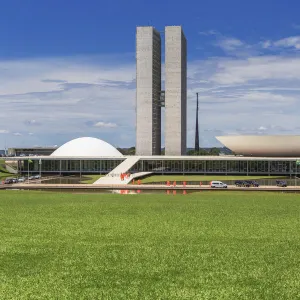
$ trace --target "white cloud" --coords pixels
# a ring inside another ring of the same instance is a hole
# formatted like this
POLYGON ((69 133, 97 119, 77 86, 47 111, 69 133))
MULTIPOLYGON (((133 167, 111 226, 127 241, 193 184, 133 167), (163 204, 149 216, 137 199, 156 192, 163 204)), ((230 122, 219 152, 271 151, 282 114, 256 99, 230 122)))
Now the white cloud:
MULTIPOLYGON (((296 57, 272 56, 260 56, 256 57, 251 57, 243 59, 229 59, 216 61, 216 66, 217 70, 210 79, 219 84, 241 84, 250 83, 254 81, 280 80, 289 81, 300 80, 300 58, 296 57)), ((274 83, 278 86, 277 82, 274 83)))
MULTIPOLYGON (((109 59, 105 57, 32 59, 21 61, 0 61, 0 85, 0 129, 0 133, 6 133, 8 144, 12 146, 23 146, 61 144, 73 138, 81 136, 95 136, 115 145, 126 147, 135 145, 135 64, 133 54, 127 62, 120 57, 114 57, 109 59), (16 136, 12 133, 22 133, 22 136, 16 136)), ((234 38, 226 39, 221 36, 223 49, 234 54, 239 51, 246 55, 215 57, 188 62, 188 147, 194 144, 194 138, 196 97, 195 93, 199 92, 200 107, 199 122, 202 146, 219 145, 214 136, 225 134, 277 134, 284 133, 299 134, 298 121, 299 112, 300 58, 283 53, 273 55, 254 55, 252 49, 259 46, 263 50, 263 45, 260 41, 254 46, 234 38)), ((0 140, 0 149, 4 147, 3 141, 0 140)))
POLYGON ((22 136, 22 134, 18 132, 13 133, 14 136, 22 136))
POLYGON ((208 30, 206 31, 202 31, 198 33, 201 35, 207 36, 214 35, 218 35, 219 33, 215 30, 208 30))
POLYGON ((33 119, 34 120, 27 120, 26 119, 25 124, 31 126, 35 126, 40 125, 40 123, 33 119))
POLYGON ((296 50, 300 50, 300 36, 292 36, 284 38, 283 38, 276 41, 267 40, 262 42, 261 43, 262 48, 267 49, 274 51, 276 51, 279 49, 296 50))
POLYGON ((266 131, 268 129, 266 127, 262 126, 261 126, 257 129, 260 131, 266 131))
POLYGON ((294 36, 286 38, 274 42, 274 46, 279 47, 292 48, 296 48, 294 49, 300 50, 300 36, 294 36))
POLYGON ((117 124, 113 123, 106 123, 101 121, 96 123, 92 126, 96 127, 111 128, 116 128, 117 126, 117 124))
POLYGON ((261 44, 264 49, 270 48, 272 46, 272 42, 269 40, 265 41, 264 40, 261 44))
POLYGON ((233 51, 237 49, 238 48, 245 46, 245 45, 241 40, 234 38, 222 38, 218 43, 219 46, 225 51, 233 51))

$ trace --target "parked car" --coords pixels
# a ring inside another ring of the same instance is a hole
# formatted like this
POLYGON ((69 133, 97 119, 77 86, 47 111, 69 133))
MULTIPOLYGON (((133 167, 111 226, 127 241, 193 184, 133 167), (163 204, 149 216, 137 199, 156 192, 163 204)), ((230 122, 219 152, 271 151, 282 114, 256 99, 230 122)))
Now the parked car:
POLYGON ((287 182, 283 180, 276 180, 276 185, 279 187, 287 187, 287 182))
POLYGON ((34 179, 40 179, 40 175, 36 175, 35 174, 34 179))
POLYGON ((25 179, 26 178, 22 177, 18 179, 18 182, 25 182, 25 179))
POLYGON ((237 180, 239 181, 235 181, 235 185, 238 187, 250 187, 250 185, 247 181, 237 180))
POLYGON ((250 185, 248 186, 255 187, 259 187, 259 183, 257 181, 253 180, 247 180, 246 182, 250 185))
POLYGON ((13 179, 9 178, 11 179, 6 179, 4 182, 4 184, 13 184, 13 182, 14 184, 13 179))
POLYGON ((245 187, 245 185, 247 185, 245 181, 240 180, 236 180, 238 181, 235 181, 235 185, 238 187, 245 187))
POLYGON ((224 183, 220 181, 211 181, 210 185, 212 189, 213 188, 227 188, 227 184, 224 183))

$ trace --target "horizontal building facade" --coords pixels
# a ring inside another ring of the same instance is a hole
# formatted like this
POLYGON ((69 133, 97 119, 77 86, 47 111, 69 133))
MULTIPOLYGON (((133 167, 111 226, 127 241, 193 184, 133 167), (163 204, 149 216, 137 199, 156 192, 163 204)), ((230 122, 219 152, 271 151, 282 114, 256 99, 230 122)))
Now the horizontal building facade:
MULTIPOLYGON (((297 162, 297 158, 280 158, 236 157, 231 157, 186 156, 178 157, 166 156, 140 156, 137 161, 129 170, 130 173, 143 172, 150 172, 154 174, 195 174, 204 175, 208 174, 231 175, 257 175, 296 176, 300 174, 300 166, 297 162)), ((14 161, 18 161, 18 169, 20 173, 28 174, 28 165, 30 174, 36 174, 39 172, 53 174, 107 174, 123 162, 127 157, 118 158, 112 157, 106 157, 84 158, 76 157, 72 158, 60 157, 32 157, 28 158, 16 157, 7 159, 14 161), (32 163, 28 163, 28 159, 32 160, 32 163)))

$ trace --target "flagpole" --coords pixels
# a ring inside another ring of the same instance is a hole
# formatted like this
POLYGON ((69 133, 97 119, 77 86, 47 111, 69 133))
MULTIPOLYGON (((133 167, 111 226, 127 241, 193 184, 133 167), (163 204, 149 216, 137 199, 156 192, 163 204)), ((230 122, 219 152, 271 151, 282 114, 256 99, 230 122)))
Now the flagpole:
POLYGON ((40 169, 39 167, 40 171, 40 185, 41 183, 41 166, 42 162, 40 158, 39 163, 39 165, 40 169))
POLYGON ((28 185, 29 183, 29 158, 28 161, 28 167, 27 165, 28 169, 28 185))

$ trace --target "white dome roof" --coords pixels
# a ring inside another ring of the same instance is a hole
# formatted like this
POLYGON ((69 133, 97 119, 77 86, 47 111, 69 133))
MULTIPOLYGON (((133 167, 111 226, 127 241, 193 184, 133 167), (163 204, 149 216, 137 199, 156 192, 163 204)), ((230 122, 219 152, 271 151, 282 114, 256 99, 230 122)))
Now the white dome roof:
POLYGON ((111 157, 118 157, 123 156, 116 148, 104 141, 100 139, 89 137, 81 137, 83 138, 78 138, 70 141, 64 144, 52 153, 51 156, 64 157, 98 157, 102 156, 111 157))

